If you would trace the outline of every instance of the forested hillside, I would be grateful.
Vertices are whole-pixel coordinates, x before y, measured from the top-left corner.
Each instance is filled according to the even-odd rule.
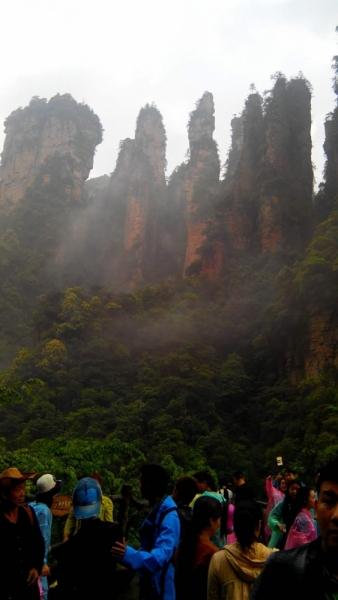
[[[0,404],[1,462],[4,468],[13,462],[23,469],[49,470],[65,478],[70,488],[79,474],[100,469],[109,488],[118,488],[122,480],[133,479],[144,459],[166,464],[173,476],[209,465],[221,477],[240,467],[257,487],[273,469],[277,454],[309,479],[318,465],[338,455],[338,160],[338,107],[327,117],[325,149],[327,157],[324,180],[314,196],[311,162],[310,113],[311,89],[302,75],[289,81],[277,73],[272,90],[263,99],[253,90],[246,103],[242,116],[233,120],[233,139],[224,179],[220,180],[217,146],[213,139],[214,109],[212,95],[206,92],[189,118],[190,152],[185,163],[175,170],[167,184],[164,175],[166,138],[161,116],[154,105],[143,108],[138,119],[135,140],[124,140],[114,174],[84,183],[103,130],[96,114],[67,95],[48,101],[33,98],[29,107],[14,112],[8,119],[1,171],[0,258],[0,356],[3,386],[33,378],[44,382],[34,387],[34,395]],[[20,162],[25,171],[14,180],[10,165]]]

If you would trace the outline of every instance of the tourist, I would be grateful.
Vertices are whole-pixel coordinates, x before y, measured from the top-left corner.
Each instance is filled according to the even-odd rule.
[[[216,491],[216,486],[212,475],[207,471],[199,471],[193,476],[196,482],[198,489],[198,494],[195,498],[192,504],[193,505],[197,498],[203,495],[211,497],[218,500],[222,506],[222,516],[220,528],[214,534],[211,541],[219,549],[223,548],[226,542],[226,534],[231,532],[227,530],[228,524],[229,509],[230,505],[222,495]]]
[[[112,550],[112,555],[121,560],[122,565],[141,572],[140,583],[140,600],[175,600],[174,568],[173,559],[180,540],[180,522],[176,505],[172,497],[166,494],[169,482],[169,475],[164,467],[154,464],[145,464],[141,470],[139,484],[141,496],[149,501],[151,509],[141,528],[141,545],[139,551],[124,543],[116,543]]]
[[[270,556],[252,591],[251,600],[283,600],[287,594],[289,600],[316,600],[320,598],[331,600],[338,598],[338,459],[323,468],[318,479],[318,499],[315,508],[320,533],[320,537],[309,544],[303,545],[291,550],[275,553]]]
[[[309,486],[303,486],[298,489],[293,509],[293,515],[294,521],[290,528],[285,545],[285,549],[291,549],[304,544],[314,541],[317,537],[317,532],[310,510],[315,508],[316,497],[314,489]]]
[[[177,480],[172,495],[172,497],[176,504],[178,508],[178,512],[180,520],[181,526],[181,537],[183,537],[187,524],[191,521],[192,517],[192,507],[190,506],[198,491],[197,486],[195,481],[192,477],[184,476]]]
[[[48,575],[50,575],[50,569],[48,565],[48,556],[51,544],[51,538],[53,517],[50,509],[52,505],[54,496],[61,488],[62,484],[62,480],[56,480],[52,474],[45,474],[38,479],[36,485],[36,500],[29,505],[34,509],[44,541],[45,547],[44,562],[40,579],[42,590],[43,592],[41,596],[43,600],[47,600],[48,596]]]
[[[226,546],[223,550],[213,556],[210,565],[208,581],[208,600],[249,600],[251,590],[255,581],[262,569],[267,558],[273,550],[258,542],[262,520],[262,509],[258,503],[251,501],[244,501],[235,505],[234,528],[237,540],[236,542]]]
[[[243,472],[238,470],[239,471],[235,471],[233,475],[235,488],[235,504],[246,500],[253,501],[255,500],[255,492],[252,486],[246,482]]]
[[[202,470],[195,473],[193,477],[196,483],[198,490],[198,495],[199,495],[205,492],[211,492],[216,493],[216,486],[213,477],[210,472],[206,470]]]
[[[284,472],[284,478],[287,485],[290,481],[298,479],[297,478],[297,475],[294,469],[293,469],[289,467],[285,467]]]
[[[267,523],[269,515],[271,511],[280,501],[284,499],[287,488],[286,482],[284,478],[280,479],[279,483],[279,487],[277,490],[273,485],[272,476],[269,476],[266,480],[266,491],[268,498],[268,502],[265,514],[264,519],[265,526],[264,527],[265,539],[267,544],[271,536],[271,531]]]
[[[268,546],[272,548],[284,549],[287,534],[292,524],[292,518],[293,514],[292,510],[298,489],[301,487],[301,483],[297,480],[291,480],[288,484],[284,499],[277,504],[271,511],[268,518],[268,526],[271,531],[271,537]]]
[[[74,515],[81,523],[78,533],[60,546],[55,553],[57,560],[58,597],[63,600],[103,599],[116,597],[116,561],[111,553],[111,548],[114,543],[121,538],[119,524],[103,521],[99,517],[101,509],[102,490],[98,482],[92,478],[87,477],[80,480],[74,489],[73,496]]]
[[[0,551],[0,560],[1,600],[39,600],[40,596],[38,584],[38,578],[41,573],[44,559],[44,543],[34,509],[24,506],[26,487],[26,481],[35,477],[36,473],[21,473],[17,468],[11,467],[0,474],[0,493],[1,497],[0,510],[0,536],[1,540]]]
[[[102,494],[100,513],[99,517],[101,521],[108,522],[113,522],[113,504],[111,500],[106,496]],[[79,521],[75,518],[74,511],[71,511],[67,518],[64,529],[63,541],[67,541],[69,537],[78,533],[79,527]],[[91,473],[87,476],[98,482],[102,489],[102,480],[100,474],[95,473]]]
[[[219,492],[227,502],[227,503],[232,504],[234,503],[235,497],[234,499],[234,494],[231,489],[230,490],[228,486],[227,479],[222,477],[219,481]]]
[[[180,544],[175,558],[176,568],[176,580],[177,600],[185,600],[192,598],[195,600],[207,600],[207,589],[208,569],[212,557],[219,549],[210,541],[220,527],[222,512],[222,505],[217,499],[207,495],[202,495],[194,502],[191,526],[186,532]]]

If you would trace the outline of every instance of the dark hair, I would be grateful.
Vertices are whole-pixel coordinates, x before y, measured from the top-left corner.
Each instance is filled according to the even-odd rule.
[[[142,466],[140,473],[140,479],[142,483],[148,486],[148,492],[149,496],[158,497],[164,496],[167,491],[169,480],[169,475],[166,469],[160,465],[154,464],[149,463]]]
[[[284,474],[287,473],[291,473],[295,475],[296,475],[296,471],[293,469],[289,467],[285,467],[284,470]]]
[[[202,530],[208,526],[211,519],[215,521],[222,516],[222,504],[219,500],[208,495],[201,495],[195,502],[193,506],[192,519],[179,545],[175,559],[177,571],[176,581],[178,588],[183,589],[187,577],[189,577],[195,557],[195,553],[198,537]]]
[[[238,541],[243,549],[251,546],[256,539],[255,530],[259,522],[263,518],[261,505],[254,501],[242,501],[235,506],[234,517],[234,530]]]
[[[282,513],[283,519],[288,532],[293,522],[292,519],[294,507],[295,499],[290,497],[289,492],[291,486],[297,484],[301,489],[302,485],[298,479],[295,479],[288,482],[287,488],[283,502],[282,509]]]
[[[220,478],[219,481],[219,485],[221,489],[224,485],[224,487],[228,487],[228,479],[226,478]]]
[[[289,491],[291,486],[296,484],[300,487],[302,487],[302,485],[299,479],[293,479],[287,483],[287,489],[286,494],[289,494]]]
[[[335,482],[333,483],[338,483],[338,459],[336,459],[329,463],[323,468],[320,471],[317,483],[317,489],[319,495],[321,488],[324,481]]]
[[[176,492],[177,490],[177,495],[175,501],[177,505],[182,505],[186,506],[190,504],[198,492],[197,484],[193,478],[188,476],[183,476],[176,481],[175,488]]]
[[[55,491],[56,490],[52,489],[48,491],[41,493],[37,493],[35,497],[36,501],[36,502],[45,504],[50,508],[51,508],[55,494]]]
[[[245,478],[244,477],[244,473],[242,471],[238,470],[233,473],[233,477],[237,479]]]
[[[198,480],[201,483],[206,482],[207,486],[213,491],[216,491],[216,488],[214,480],[210,472],[206,471],[199,471],[193,475],[193,478]]]
[[[290,522],[290,526],[292,526],[297,516],[300,512],[307,504],[310,493],[315,488],[311,486],[302,486],[297,490],[297,494],[291,509]]]

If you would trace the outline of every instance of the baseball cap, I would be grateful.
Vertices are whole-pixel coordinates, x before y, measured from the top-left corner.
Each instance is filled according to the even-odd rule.
[[[77,519],[82,520],[99,516],[101,507],[102,490],[97,481],[89,477],[87,477],[80,480],[76,486],[73,493],[73,504],[74,514]]]
[[[50,491],[54,490],[56,494],[61,488],[63,483],[62,480],[56,480],[54,476],[50,474],[45,474],[39,478],[36,483],[37,494],[38,493],[45,493]]]

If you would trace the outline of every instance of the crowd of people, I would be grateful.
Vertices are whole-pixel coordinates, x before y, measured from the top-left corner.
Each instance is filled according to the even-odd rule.
[[[1,544],[0,557],[1,589],[0,598],[6,600],[48,600],[49,595],[64,600],[116,598],[116,564],[140,573],[140,600],[266,600],[282,598],[286,593],[293,598],[338,600],[338,459],[318,471],[315,486],[305,486],[291,469],[286,469],[274,479],[269,476],[266,481],[267,503],[265,514],[252,486],[246,482],[243,472],[237,471],[233,475],[234,490],[230,490],[227,481],[222,480],[217,488],[209,471],[200,471],[191,476],[183,476],[176,482],[172,495],[168,495],[169,475],[164,467],[154,464],[145,464],[141,469],[139,483],[140,495],[149,502],[149,511],[141,527],[139,550],[125,543],[119,523],[113,521],[113,503],[102,492],[100,475],[92,473],[78,482],[73,492],[73,510],[66,522],[63,541],[53,553],[57,566],[57,576],[52,593],[49,584],[50,569],[48,563],[51,541],[52,518],[51,509],[54,496],[61,488],[62,482],[50,474],[44,474],[36,481],[36,501],[26,504],[26,482],[36,477],[35,473],[22,473],[15,467],[8,468],[0,476],[0,526]]]

